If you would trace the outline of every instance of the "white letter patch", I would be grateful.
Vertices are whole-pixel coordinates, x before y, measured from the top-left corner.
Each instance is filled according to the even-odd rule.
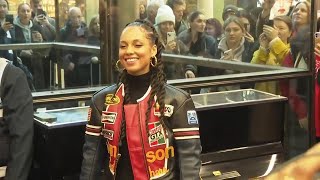
[[[102,112],[101,121],[102,123],[113,124],[115,123],[117,117],[117,113],[115,112],[108,112],[104,111]]]

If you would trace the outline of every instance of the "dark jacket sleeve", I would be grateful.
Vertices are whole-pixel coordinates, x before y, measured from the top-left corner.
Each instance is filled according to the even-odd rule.
[[[83,149],[83,160],[81,170],[80,180],[99,180],[106,179],[106,171],[105,166],[108,160],[108,155],[106,147],[106,141],[101,134],[102,126],[101,120],[100,122],[101,112],[97,108],[93,102],[89,111],[88,118],[88,122],[86,127],[85,142]]]
[[[28,86],[27,80],[24,74],[20,69],[8,64],[4,71],[3,77],[1,82],[1,86],[5,88],[1,90],[2,100],[4,111],[4,118],[8,125],[10,140],[10,150],[9,161],[7,166],[6,175],[5,179],[12,180],[23,180],[27,179],[31,165],[32,159],[33,131],[33,105],[31,92]]]
[[[7,34],[6,33],[2,27],[0,27],[0,38],[3,39],[5,38]]]
[[[199,175],[201,164],[200,156],[201,150],[201,146],[199,132],[199,126],[197,117],[194,105],[190,95],[175,112],[170,120],[172,129],[175,137],[176,145],[175,149],[178,154],[178,161],[180,169],[180,179],[187,180],[194,180],[201,179]]]

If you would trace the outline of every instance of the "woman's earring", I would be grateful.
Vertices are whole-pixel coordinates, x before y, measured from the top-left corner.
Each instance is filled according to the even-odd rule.
[[[152,56],[150,63],[152,67],[156,67],[158,62],[157,58],[155,55],[153,58]]]
[[[116,64],[115,65],[117,70],[120,72],[124,70],[124,68],[120,68],[119,65],[120,64],[121,64],[120,60],[117,60]]]

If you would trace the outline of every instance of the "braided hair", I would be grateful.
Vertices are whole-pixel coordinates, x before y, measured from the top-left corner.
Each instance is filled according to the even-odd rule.
[[[165,105],[164,101],[165,97],[165,89],[166,79],[165,74],[163,70],[164,66],[163,62],[161,58],[161,54],[163,47],[159,40],[158,35],[155,29],[152,24],[146,21],[142,20],[137,20],[133,22],[126,25],[126,27],[130,27],[137,26],[142,28],[146,31],[146,35],[149,40],[150,38],[151,43],[157,46],[157,53],[155,56],[157,62],[155,66],[150,66],[151,78],[150,83],[151,89],[151,93],[147,103],[148,105],[145,124],[146,128],[147,135],[149,136],[148,124],[153,101],[155,96],[157,97],[155,105],[159,105],[160,114],[161,114],[159,119],[162,126],[166,133],[166,126],[164,122],[164,109]],[[127,78],[128,73],[125,69],[119,74],[118,84],[119,88],[122,82],[125,88],[124,104],[129,103],[131,98],[129,94],[130,89]],[[125,123],[124,108],[123,111],[123,117],[121,123],[121,128],[119,142],[119,146],[121,146],[122,140],[125,136],[125,130],[126,126]],[[153,61],[154,59],[150,60]]]

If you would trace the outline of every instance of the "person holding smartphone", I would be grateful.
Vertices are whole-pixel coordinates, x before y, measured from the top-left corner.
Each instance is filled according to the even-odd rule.
[[[32,13],[31,6],[27,3],[22,3],[18,5],[18,15],[14,22],[14,29],[15,33],[14,40],[15,43],[36,43],[45,42],[46,40],[44,36],[43,30],[40,25],[33,23],[31,19],[31,11]],[[43,64],[43,53],[38,50],[27,49],[22,50],[18,50],[17,55],[21,60],[23,65],[26,66],[28,73],[26,74],[32,74],[33,78],[32,80],[33,84],[29,86],[33,86],[37,89],[45,89],[45,84]],[[33,91],[35,89],[32,87]]]
[[[12,43],[13,25],[13,16],[8,14],[9,6],[8,1],[6,0],[0,0],[0,7],[3,7],[1,8],[0,9],[0,26],[1,24],[0,31],[0,44],[8,44]],[[6,58],[12,62],[14,58],[14,55],[12,50],[0,50],[0,57]]]
[[[289,40],[292,34],[293,25],[290,17],[286,16],[278,16],[274,18],[274,26],[272,27],[264,24],[263,31],[259,38],[260,48],[256,51],[254,53],[251,63],[256,64],[262,64],[276,66],[282,66],[284,60],[287,55],[290,51],[290,45]],[[279,84],[276,82],[264,82],[262,83],[256,83],[255,88],[256,89],[267,92],[275,94],[280,94]]]
[[[246,63],[251,61],[254,50],[254,43],[249,41],[245,38],[246,32],[247,32],[243,23],[240,18],[235,16],[231,16],[225,21],[223,26],[225,35],[220,41],[218,45],[218,50],[216,54],[215,58],[227,61],[246,62]],[[248,88],[247,85],[234,85],[230,86],[224,86],[218,87],[218,91],[236,90],[242,88]],[[227,69],[225,70],[216,70],[217,74],[234,74],[239,72]]]
[[[159,41],[160,41],[164,48],[164,52],[166,53],[181,54],[187,54],[187,48],[182,42],[177,39],[175,30],[174,29],[175,21],[175,17],[171,8],[167,5],[163,5],[159,7],[155,20],[155,28],[157,32],[159,37]],[[177,79],[184,78],[184,72],[182,64],[167,62],[166,61],[164,68],[164,72],[166,73],[167,79]]]
[[[43,8],[42,4],[42,0],[32,0],[31,2],[32,11],[33,23],[40,25],[43,30],[44,37],[45,41],[50,42],[54,41],[56,37],[56,33],[55,24],[56,24],[54,19],[49,17],[46,12],[41,8]]]
[[[10,63],[9,61],[3,58],[0,58],[0,96],[1,100],[0,111],[0,179],[11,180],[27,180],[32,163],[33,145],[33,104],[31,91],[28,87],[27,79],[23,71]]]
[[[165,5],[162,5],[158,10],[157,15],[155,19],[155,28],[159,36],[160,40],[160,41],[165,48],[165,52],[169,53],[182,54],[186,53],[186,47],[182,47],[183,49],[179,48],[184,44],[178,42],[177,39],[175,31],[174,32],[175,17],[172,10],[169,6]]]
[[[225,36],[221,40],[218,45],[218,51],[215,56],[217,59],[228,60],[236,61],[241,62],[250,62],[252,58],[253,50],[253,42],[249,41],[245,37],[247,32],[243,23],[240,18],[236,17],[237,16],[232,16],[227,19],[224,23],[223,27]],[[232,73],[231,70],[230,73]]]
[[[90,53],[83,52],[79,53],[78,51],[70,50],[63,50],[62,53],[63,67],[66,72],[65,76],[66,80],[66,87],[83,86],[87,86],[90,82],[87,81],[87,79],[80,79],[81,69],[89,65],[87,59],[87,58]],[[65,42],[79,44],[88,44],[88,29],[86,25],[82,20],[83,15],[79,7],[72,7],[69,11],[68,17],[68,21],[64,27],[60,31],[60,41]]]
[[[261,33],[262,35],[263,29],[263,25],[268,25],[272,26],[272,20],[269,19],[271,10],[275,3],[275,0],[263,0],[261,5],[262,9],[263,9],[261,13],[259,13],[256,24],[255,33],[255,37],[259,37]]]

